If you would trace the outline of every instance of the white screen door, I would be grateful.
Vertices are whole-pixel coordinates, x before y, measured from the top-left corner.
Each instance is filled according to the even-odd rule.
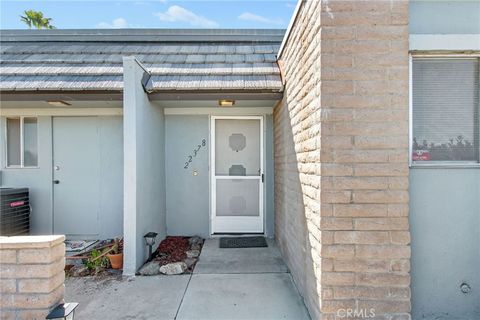
[[[264,233],[263,197],[263,117],[258,116],[242,117],[229,117],[213,116],[211,122],[212,155],[211,159],[212,187],[212,233]]]

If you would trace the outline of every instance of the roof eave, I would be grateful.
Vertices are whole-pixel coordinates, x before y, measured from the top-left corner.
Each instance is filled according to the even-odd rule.
[[[273,90],[269,89],[261,90],[210,90],[156,90],[148,93],[149,100],[187,100],[191,101],[198,100],[213,100],[224,99],[247,100],[280,100],[283,96],[283,90]],[[52,90],[34,90],[28,91],[24,90],[20,91],[16,90],[0,90],[0,101],[44,101],[53,100],[76,101],[123,101],[123,90],[78,90],[74,91]]]

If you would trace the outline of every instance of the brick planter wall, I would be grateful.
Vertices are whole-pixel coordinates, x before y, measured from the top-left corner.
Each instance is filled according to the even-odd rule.
[[[375,315],[377,319],[410,319],[410,239],[408,219],[408,2],[399,0],[385,1],[347,1],[343,0],[307,1],[303,2],[289,38],[280,59],[286,83],[284,99],[274,110],[275,132],[275,187],[276,233],[279,245],[299,289],[313,318],[318,319],[322,314],[322,320],[354,318],[354,310],[358,318]]]
[[[65,262],[65,253],[64,236],[24,236],[20,237],[0,237],[0,319],[44,319],[51,309],[63,301],[64,296]]]

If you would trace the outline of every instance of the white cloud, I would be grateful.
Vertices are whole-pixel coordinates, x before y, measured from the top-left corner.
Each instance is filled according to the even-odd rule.
[[[262,16],[248,12],[245,12],[238,16],[238,19],[247,21],[251,21],[256,22],[268,24],[281,24],[284,22],[280,19],[272,19]]]
[[[105,22],[101,22],[97,24],[97,28],[128,28],[129,26],[129,25],[125,19],[121,17],[114,19],[111,23]]]
[[[180,6],[176,5],[171,5],[166,12],[158,12],[153,14],[158,17],[161,21],[168,22],[184,22],[196,27],[209,28],[217,28],[220,26],[217,22],[198,15]]]

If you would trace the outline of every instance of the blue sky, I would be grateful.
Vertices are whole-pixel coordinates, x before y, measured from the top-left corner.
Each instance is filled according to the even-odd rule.
[[[99,1],[90,0],[76,1],[71,0],[55,1],[51,0],[29,1],[23,0],[8,1],[0,0],[0,28],[5,29],[24,29],[28,27],[21,22],[19,16],[26,10],[30,9],[42,11],[45,16],[53,19],[52,24],[60,29],[79,28],[286,28],[293,13],[297,0],[225,0],[221,1],[185,0],[181,1],[171,0],[121,0]]]

